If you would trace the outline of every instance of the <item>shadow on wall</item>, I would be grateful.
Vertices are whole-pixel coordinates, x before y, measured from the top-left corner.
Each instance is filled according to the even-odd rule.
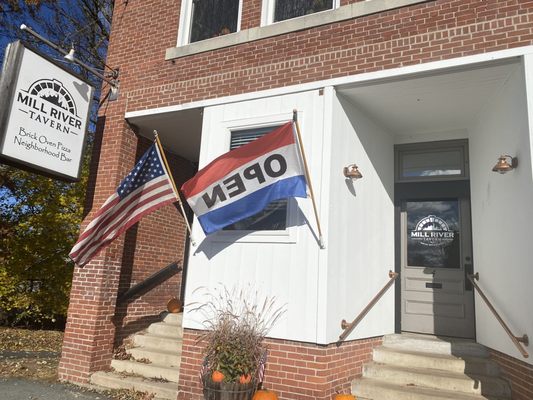
[[[376,122],[371,120],[352,103],[342,95],[338,95],[339,102],[352,127],[355,134],[354,141],[359,140],[364,150],[374,169],[378,175],[382,185],[388,195],[391,202],[394,200],[394,166],[393,162],[394,156],[394,149],[392,143],[392,138],[390,138],[390,151],[384,154],[383,147],[383,143],[375,133],[381,133],[382,136],[386,135],[391,136],[385,129],[381,128]],[[355,192],[350,191],[355,197]]]
[[[222,236],[230,232],[230,231],[220,231],[204,238],[198,246],[193,248],[194,254],[204,253],[207,258],[211,259],[219,253],[240,239],[254,231],[241,231],[237,230],[235,231],[231,231],[231,238]],[[314,227],[307,218],[298,206],[296,199],[291,198],[287,200],[290,202],[288,209],[297,209],[297,215],[293,222],[288,221],[287,228],[291,227],[307,225],[318,245],[319,241],[318,235]],[[311,199],[307,199],[303,201],[311,201]]]

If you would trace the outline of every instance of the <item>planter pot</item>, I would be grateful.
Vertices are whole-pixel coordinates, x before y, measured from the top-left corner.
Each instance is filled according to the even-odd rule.
[[[202,380],[203,382],[203,392],[205,400],[251,400],[256,390],[256,383],[253,379],[252,382],[245,384],[237,383],[215,382],[205,375]]]

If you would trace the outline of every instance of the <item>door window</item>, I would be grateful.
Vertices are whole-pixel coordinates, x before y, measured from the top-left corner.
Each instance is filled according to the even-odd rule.
[[[437,268],[460,268],[460,232],[459,209],[459,200],[421,201],[407,201],[405,204],[407,216],[407,265],[414,266]]]

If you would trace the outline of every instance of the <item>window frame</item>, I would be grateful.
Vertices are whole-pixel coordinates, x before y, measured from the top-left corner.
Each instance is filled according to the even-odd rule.
[[[193,0],[182,0],[181,4],[178,34],[177,46],[183,46],[191,44],[190,39],[191,38],[192,20]],[[243,0],[239,0],[237,23],[237,28],[235,32],[231,32],[230,34],[239,32],[241,30],[241,26],[242,10]],[[198,41],[192,43],[196,43],[205,42],[206,40],[215,39],[211,38]]]
[[[296,243],[298,235],[297,225],[299,212],[298,200],[295,198],[289,198],[287,203],[286,226],[285,230],[264,230],[260,231],[250,230],[220,230],[209,236],[215,242],[258,243]],[[287,113],[282,115],[274,115],[261,118],[249,118],[230,121],[223,121],[221,126],[224,137],[224,149],[230,150],[232,132],[236,131],[260,128],[281,126],[288,121]]]
[[[280,23],[293,20],[300,18],[306,17],[307,15],[303,15],[301,16],[279,21],[274,22],[275,6],[277,0],[262,0],[261,19],[261,27],[264,26]],[[340,0],[332,0],[332,9],[325,10],[315,13],[309,15],[320,14],[320,13],[332,11],[338,9],[340,6]]]

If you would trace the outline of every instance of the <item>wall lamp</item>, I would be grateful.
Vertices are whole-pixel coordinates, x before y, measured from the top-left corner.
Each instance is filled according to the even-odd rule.
[[[110,68],[111,72],[103,74],[92,67],[75,58],[75,51],[73,46],[68,53],[57,45],[51,42],[34,31],[29,27],[24,24],[21,24],[20,29],[32,35],[32,36],[53,48],[63,55],[66,60],[76,64],[88,71],[109,84],[111,88],[109,95],[109,100],[112,101],[118,99],[118,91],[119,85],[118,76],[119,70]]]
[[[353,181],[358,180],[356,179],[361,179],[363,176],[359,170],[358,171],[358,166],[355,164],[351,164],[343,168],[343,173],[345,177],[350,179]]]
[[[494,167],[492,169],[493,172],[498,172],[496,173],[504,174],[515,169],[518,165],[518,159],[509,155],[501,155],[498,159],[498,161]]]

